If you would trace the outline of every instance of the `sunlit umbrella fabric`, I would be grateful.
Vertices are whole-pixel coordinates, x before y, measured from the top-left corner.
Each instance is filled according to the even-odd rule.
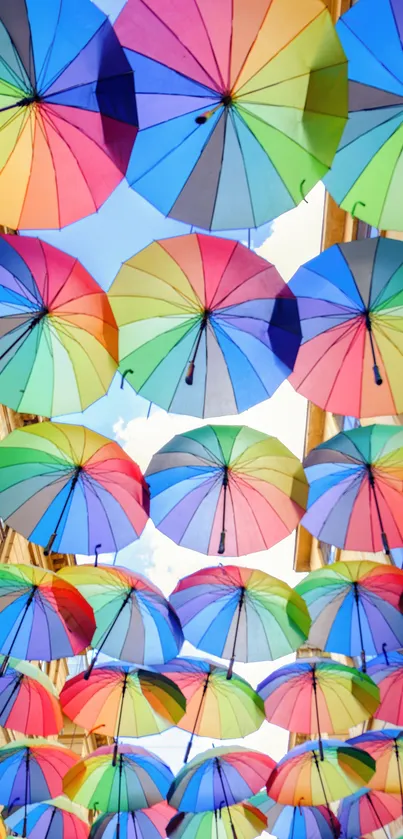
[[[119,833],[120,839],[159,839],[166,836],[166,827],[176,811],[167,804],[163,802],[148,809],[117,813],[107,813],[102,815],[94,821],[90,832],[89,839],[116,839],[117,833],[117,827],[119,823]]]
[[[263,812],[267,819],[267,831],[279,839],[334,839],[335,833],[340,834],[340,826],[336,817],[324,806],[311,807],[307,806],[294,806],[280,804],[269,798],[266,792],[262,791],[258,793],[250,799],[250,803]]]
[[[398,729],[385,729],[378,731],[369,731],[348,741],[353,746],[365,750],[376,762],[376,771],[367,785],[372,789],[400,795],[402,812],[403,814],[403,733]]]
[[[178,813],[167,826],[167,836],[171,839],[222,839],[234,839],[235,835],[241,839],[254,839],[266,829],[267,823],[265,816],[255,807],[249,803],[245,802],[228,808],[223,808],[218,811],[197,813]]]
[[[20,808],[11,813],[6,820],[6,824],[13,835],[26,836],[30,839],[87,839],[89,829],[88,822],[84,820],[82,809],[74,804],[64,796],[58,796],[52,800],[40,803],[29,805],[25,816],[25,808]]]
[[[210,555],[242,556],[254,552],[268,549],[291,533],[297,525],[306,507],[307,491],[306,479],[300,462],[279,440],[244,426],[216,425],[199,428],[176,436],[154,455],[146,472],[151,496],[150,514],[157,527],[177,544]]]
[[[106,294],[76,259],[38,239],[0,234],[0,388],[2,403],[15,410],[50,417],[81,411],[106,393],[117,367],[118,357],[118,332],[116,323]]]
[[[0,165],[0,223],[11,228],[33,229],[62,227],[96,211],[124,177],[137,131],[137,116],[133,72],[113,29],[105,15],[89,0],[47,0],[45,16],[42,0],[26,0],[10,4],[7,0],[0,0],[0,130],[1,142]]]
[[[398,652],[384,652],[370,661],[367,666],[367,673],[379,687],[380,693],[380,704],[374,714],[374,717],[392,725],[403,727],[403,654]]]
[[[94,554],[97,548],[104,553],[117,551],[134,541],[141,533],[148,519],[148,492],[140,469],[117,443],[82,426],[44,422],[15,430],[0,442],[0,515],[7,524],[33,542],[62,553]]]
[[[292,294],[274,266],[238,242],[199,234],[191,234],[153,243],[124,263],[109,291],[109,300],[120,328],[119,341],[120,370],[136,391],[141,395],[171,412],[201,417],[215,417],[239,413],[270,397],[293,369],[301,335],[297,304]]]
[[[372,833],[402,816],[402,803],[399,795],[394,795],[370,789],[363,789],[340,802],[337,815],[340,822],[343,836],[350,837],[356,837]]]
[[[31,736],[35,735],[45,737],[58,734],[63,727],[63,718],[56,689],[50,679],[40,668],[26,662],[11,658],[7,668],[0,678],[0,724],[3,728],[7,728]]]
[[[33,739],[22,739],[6,745],[0,748],[0,803],[8,807],[19,805],[26,805],[46,801],[62,794],[62,784],[64,776],[78,761],[78,756],[73,752],[59,745],[52,743],[44,739],[37,738]]]
[[[300,0],[296,16],[294,0],[263,0],[251,15],[244,3],[222,3],[218,14],[200,0],[179,0],[169,11],[163,0],[129,0],[115,24],[135,74],[140,130],[127,178],[136,190],[167,216],[205,228],[218,230],[256,227],[294,207],[329,169],[347,117],[347,82],[346,61],[328,12],[317,0]]]

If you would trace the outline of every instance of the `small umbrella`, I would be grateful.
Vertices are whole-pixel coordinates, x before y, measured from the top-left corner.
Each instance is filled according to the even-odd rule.
[[[54,416],[81,411],[106,393],[117,367],[118,355],[118,333],[116,324],[107,296],[77,260],[40,240],[23,237],[0,235],[0,383],[2,402],[14,410],[46,416]]]
[[[296,586],[296,590],[305,600],[312,619],[312,623],[308,639],[309,643],[325,651],[353,656],[361,655],[364,673],[366,669],[365,655],[374,655],[383,649],[392,650],[400,648],[403,644],[403,618],[401,606],[403,601],[403,570],[365,560],[363,561],[339,562],[308,574],[303,581]]]
[[[346,60],[327,11],[321,3],[300,0],[297,16],[293,0],[279,4],[264,0],[252,15],[246,14],[242,5],[223,4],[219,16],[207,5],[179,0],[170,11],[164,0],[158,0],[151,5],[140,0],[129,0],[115,24],[134,71],[141,127],[127,177],[135,189],[167,216],[215,230],[256,227],[294,207],[329,169],[343,130],[348,109]]]
[[[121,736],[128,737],[139,737],[156,734],[166,730],[179,722],[186,710],[186,699],[177,685],[170,679],[160,674],[123,664],[113,663],[93,667],[90,678],[86,679],[86,673],[81,673],[66,682],[60,697],[64,713],[78,725],[87,730],[98,730],[117,739]]]
[[[173,817],[167,827],[166,834],[170,839],[217,839],[254,839],[262,833],[267,827],[266,817],[255,807],[245,801],[244,803],[232,806],[228,809],[222,809],[211,812],[194,813],[179,813]]]
[[[403,320],[401,315],[403,298],[403,243],[392,239],[374,238],[335,245],[300,268],[289,285],[297,298],[301,321],[302,343],[290,381],[297,391],[327,411],[358,417],[366,417],[397,414],[403,411],[403,400],[400,385],[403,372]]]
[[[374,714],[374,717],[392,725],[403,727],[403,654],[398,652],[385,652],[370,661],[367,666],[367,671],[370,676],[377,685],[380,691],[380,704]]]
[[[335,835],[340,836],[340,825],[332,810],[322,806],[313,807],[305,806],[293,806],[280,804],[268,797],[267,792],[261,791],[251,798],[250,802],[264,813],[267,818],[267,831],[279,839],[334,839]]]
[[[117,443],[81,426],[43,422],[15,430],[0,442],[0,515],[5,522],[32,542],[45,546],[46,555],[52,550],[64,553],[94,554],[97,548],[104,553],[117,551],[138,538],[144,528],[148,518],[148,491],[139,468]]]
[[[10,656],[24,659],[43,660],[47,661],[73,656],[83,651],[90,643],[94,633],[95,625],[93,610],[76,588],[53,572],[29,565],[0,564],[0,652],[4,657],[0,666],[0,676],[5,674]]]
[[[96,566],[81,565],[64,567],[58,574],[66,581],[73,583],[94,609],[97,626],[92,645],[98,651],[93,660],[87,678],[101,651],[112,657],[139,664],[160,664],[171,659],[177,655],[183,643],[183,635],[180,623],[173,608],[160,591],[150,580],[125,568],[114,566]]]
[[[402,810],[400,796],[369,789],[363,789],[341,801],[338,810],[338,817],[344,837],[356,837],[371,833],[380,829],[388,836],[384,827],[402,815]]]
[[[146,473],[151,495],[151,516],[157,527],[177,544],[211,555],[240,556],[269,548],[290,534],[297,525],[306,507],[307,493],[306,479],[300,462],[279,440],[244,426],[205,426],[175,437],[153,457]]]
[[[120,370],[136,391],[147,399],[174,413],[205,417],[236,414],[270,397],[293,369],[301,334],[296,300],[274,266],[238,242],[199,234],[191,234],[153,243],[123,265],[109,291],[109,299],[120,329]]]
[[[331,170],[325,181],[327,188],[338,203],[348,212],[381,229],[403,230],[403,217],[400,197],[403,187],[403,136],[402,132],[403,114],[403,65],[402,61],[403,23],[401,0],[363,0],[346,13],[337,24],[337,30],[349,62],[349,119]]]
[[[347,550],[374,552],[383,550],[389,556],[391,548],[403,546],[403,429],[395,426],[373,425],[342,432],[311,451],[305,459],[304,465],[309,483],[308,509],[302,524],[318,539]]]
[[[27,662],[10,659],[6,670],[0,677],[0,726],[29,735],[33,735],[45,737],[59,733],[63,727],[63,719],[57,692],[52,682],[46,674],[37,667]]]
[[[58,796],[52,800],[30,805],[26,808],[27,816],[24,834],[25,808],[19,808],[6,818],[6,824],[12,835],[25,836],[29,839],[87,839],[89,829],[88,822],[84,820],[82,809],[63,796]]]
[[[79,762],[66,774],[63,783],[64,792],[71,800],[88,808],[113,813],[149,808],[165,799],[173,779],[173,775],[169,767],[156,755],[140,747],[120,744],[116,754],[114,746],[103,746]]]
[[[137,117],[133,73],[109,21],[90,0],[63,0],[63,11],[59,0],[48,0],[44,17],[42,0],[28,0],[11,4],[2,0],[0,7],[0,20],[2,32],[0,80],[0,119],[2,150],[0,161],[0,223],[14,229],[58,228],[71,223],[97,210],[124,177],[137,131]]]
[[[161,802],[148,809],[117,813],[107,813],[102,815],[94,821],[90,832],[89,839],[126,839],[158,839],[165,838],[167,825],[176,811],[165,802]]]
[[[180,580],[170,597],[170,601],[176,610],[184,631],[185,638],[195,646],[211,654],[231,660],[226,679],[231,679],[234,660],[245,662],[272,660],[294,652],[306,639],[311,625],[307,608],[302,598],[284,582],[261,571],[235,566],[220,566],[202,569]]]
[[[219,739],[232,739],[246,736],[259,728],[264,720],[264,709],[263,702],[247,681],[233,673],[231,682],[227,679],[229,670],[210,661],[199,658],[177,658],[157,668],[176,683],[186,698],[186,713],[178,723],[178,727],[191,732],[184,759],[187,762],[195,735]]]
[[[353,746],[365,750],[376,762],[376,771],[367,785],[372,789],[388,793],[398,794],[400,798],[401,810],[401,816],[403,813],[403,733],[397,729],[384,729],[379,731],[369,731],[348,741]]]

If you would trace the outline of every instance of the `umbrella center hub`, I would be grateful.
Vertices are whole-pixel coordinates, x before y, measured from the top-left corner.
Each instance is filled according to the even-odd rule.
[[[221,103],[225,108],[228,108],[232,106],[233,102],[233,98],[230,92],[227,92],[222,96]]]
[[[17,104],[22,107],[31,105],[32,104],[40,103],[42,100],[42,98],[38,92],[34,92],[29,96],[25,97],[18,102]]]

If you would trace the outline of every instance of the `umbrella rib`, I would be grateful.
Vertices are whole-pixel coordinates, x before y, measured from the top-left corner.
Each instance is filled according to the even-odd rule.
[[[88,195],[94,207],[94,213],[98,208],[96,204],[85,174],[81,166],[79,159],[52,119],[51,109],[48,105],[41,108],[41,115],[44,126],[43,131],[44,136],[53,164],[55,175],[55,181],[56,191],[58,195],[58,185],[56,175],[57,170],[54,163],[53,153],[51,149],[49,139],[46,130],[46,123],[53,130],[60,140],[68,150],[75,162],[87,189]],[[104,153],[106,148],[102,148],[94,139],[88,137],[82,129],[77,128],[77,131],[88,139]],[[58,113],[58,120],[71,127],[71,123]],[[60,204],[59,211],[60,213]],[[60,217],[59,222],[60,225]]]
[[[252,211],[252,215],[255,229],[257,228],[257,223],[254,206],[253,200],[247,167],[243,149],[238,130],[236,122],[236,112],[231,109],[230,117],[234,131],[236,135],[241,156],[243,163],[244,170],[248,191],[250,206]],[[241,121],[245,124],[244,120]]]
[[[196,730],[202,711],[205,700],[206,694],[209,687],[210,672],[208,672],[205,681],[202,692],[202,694],[197,712],[195,717],[194,724],[192,728],[191,734],[186,750],[184,757],[184,764],[186,764],[190,753],[194,737]]]
[[[375,817],[375,818],[378,822],[380,829],[382,830],[386,837],[386,839],[389,839],[388,834],[382,821],[377,811],[373,802],[370,794],[366,792],[366,797]]]

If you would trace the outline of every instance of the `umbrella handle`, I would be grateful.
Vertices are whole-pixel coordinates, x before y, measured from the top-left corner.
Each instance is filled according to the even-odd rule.
[[[192,385],[193,383],[193,379],[194,375],[195,365],[194,361],[190,361],[185,378],[185,381],[187,385]]]
[[[225,541],[226,531],[222,529],[220,536],[220,540],[218,549],[217,553],[222,556],[225,552]]]
[[[129,368],[125,370],[121,377],[120,389],[123,389],[124,387],[125,381],[128,374],[134,375],[134,371],[131,369]]]

